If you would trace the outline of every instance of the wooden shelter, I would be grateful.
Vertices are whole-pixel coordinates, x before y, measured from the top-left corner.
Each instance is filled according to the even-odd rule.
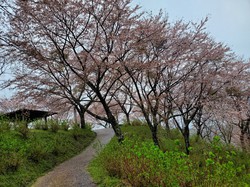
[[[38,119],[45,119],[45,121],[47,121],[47,117],[57,114],[56,112],[45,111],[37,110],[23,109],[19,109],[19,110],[3,114],[2,116],[6,117],[7,118],[11,121],[24,121],[31,122]]]

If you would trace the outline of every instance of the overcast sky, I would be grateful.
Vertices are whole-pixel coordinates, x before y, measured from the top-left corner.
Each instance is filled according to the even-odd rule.
[[[216,41],[225,43],[238,55],[246,59],[250,59],[250,0],[132,0],[134,4],[138,4],[141,5],[142,9],[148,11],[153,11],[151,12],[156,13],[161,9],[168,14],[169,20],[172,21],[179,19],[183,19],[185,21],[192,21],[197,22],[204,18],[208,15],[209,19],[207,25],[207,30]]]

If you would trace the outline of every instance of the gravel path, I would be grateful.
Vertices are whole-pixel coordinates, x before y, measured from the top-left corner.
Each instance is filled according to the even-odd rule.
[[[90,176],[86,170],[86,168],[88,164],[94,157],[96,153],[96,148],[95,150],[94,145],[101,143],[102,145],[107,144],[114,135],[114,131],[110,128],[106,128],[108,129],[104,129],[96,130],[97,136],[97,137],[93,143],[89,146],[80,154],[68,160],[56,167],[51,171],[44,176],[39,178],[38,179],[32,186],[33,187],[94,187],[98,185],[94,184]]]

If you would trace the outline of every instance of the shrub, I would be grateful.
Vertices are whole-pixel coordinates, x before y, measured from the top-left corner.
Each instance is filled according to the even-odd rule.
[[[12,152],[10,153],[5,154],[1,155],[3,156],[1,160],[4,160],[4,162],[0,162],[1,173],[13,172],[17,171],[20,166],[22,163],[22,156],[17,152]]]
[[[125,140],[122,145],[118,144],[116,141],[112,140],[112,142],[104,148],[103,152],[101,152],[99,158],[101,158],[103,165],[110,177],[116,177],[121,179],[130,186],[165,186],[168,184],[173,184],[180,185],[184,186],[189,183],[191,179],[191,175],[189,173],[192,167],[186,167],[188,164],[188,160],[187,156],[183,153],[179,152],[163,152],[150,141],[146,141],[142,143],[136,142],[129,140]],[[184,165],[183,167],[179,167],[178,164]]]
[[[141,120],[135,119],[132,121],[131,120],[131,124],[130,122],[131,126],[142,126],[148,124],[146,122]]]
[[[79,126],[78,124],[75,124],[73,125],[72,134],[75,140],[77,140],[82,137],[84,137],[84,134],[82,133],[83,131]]]
[[[94,171],[95,175],[99,175],[97,183],[101,183],[101,186],[110,186],[107,179],[116,178],[119,182],[120,185],[131,186],[211,186],[244,186],[249,183],[250,170],[249,166],[250,162],[244,155],[244,161],[238,162],[243,158],[240,152],[235,149],[226,147],[221,143],[219,138],[216,136],[211,144],[200,141],[201,145],[197,144],[191,148],[191,155],[186,155],[181,148],[181,140],[171,137],[171,139],[165,138],[163,142],[167,142],[167,145],[171,145],[171,149],[167,148],[163,151],[158,147],[155,146],[150,137],[150,134],[145,135],[143,127],[134,127],[128,126],[124,128],[125,140],[122,144],[117,143],[113,138],[94,161],[90,165],[90,171]],[[98,166],[103,174],[97,174]],[[163,137],[160,138],[162,141]]]
[[[23,138],[27,139],[29,134],[29,130],[27,125],[27,121],[19,121],[15,123],[15,130],[18,131]]]
[[[49,153],[47,151],[45,146],[40,142],[41,143],[37,142],[36,143],[32,143],[30,146],[28,155],[28,159],[36,163],[40,162],[41,160],[46,159],[46,155],[47,157]]]
[[[85,129],[92,130],[92,128],[95,126],[91,123],[87,122],[85,125]]]
[[[61,129],[67,131],[68,131],[70,126],[68,121],[62,121],[61,124]]]
[[[42,130],[46,130],[45,131],[49,129],[48,125],[45,121],[43,124],[42,122]]]
[[[48,125],[52,132],[56,133],[60,128],[60,126],[57,120],[55,120],[51,119],[47,121]]]
[[[42,128],[45,122],[42,120],[37,120],[33,122],[33,125],[34,129],[41,130],[42,130]]]
[[[1,117],[0,118],[0,132],[7,131],[11,129],[10,121],[8,119]]]
[[[22,164],[23,160],[23,156],[25,152],[25,144],[24,146],[22,142],[26,140],[23,139],[19,140],[20,136],[16,136],[16,135],[20,135],[16,133],[18,132],[13,132],[9,131],[11,132],[5,132],[1,134],[0,139],[0,173],[4,174],[4,173],[17,171],[20,165]]]

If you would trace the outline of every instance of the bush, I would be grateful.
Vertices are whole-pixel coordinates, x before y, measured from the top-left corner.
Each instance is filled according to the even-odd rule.
[[[1,117],[0,118],[0,132],[7,131],[11,129],[10,121],[8,119]]]
[[[85,129],[92,130],[92,128],[95,126],[91,123],[87,122],[85,125]]]
[[[132,121],[131,120],[131,124],[130,122],[131,126],[143,126],[147,124],[146,122],[141,120],[135,119]]]
[[[46,158],[49,154],[46,149],[47,148],[43,146],[41,142],[38,142],[30,144],[30,147],[28,155],[28,159],[36,163],[40,162],[41,160],[46,159]]]
[[[42,120],[35,120],[37,121],[32,122],[34,129],[38,130],[42,130],[42,126],[44,125],[44,121]]]
[[[84,137],[84,134],[82,133],[83,131],[84,130],[80,128],[78,124],[75,124],[73,125],[72,134],[75,140],[77,140],[82,137]]]
[[[48,122],[47,124],[45,120],[37,120],[33,122],[34,129],[39,130],[48,130],[49,129]]]
[[[167,152],[163,153],[159,148],[155,146],[153,142],[147,141],[142,143],[125,140],[122,145],[120,145],[114,141],[104,149],[100,156],[102,158],[103,166],[111,177],[116,177],[122,179],[125,183],[135,187],[144,186],[165,186],[168,184],[172,184],[184,186],[190,183],[191,177],[190,173],[191,167],[185,167],[189,164],[187,157],[184,153],[178,152]],[[183,167],[178,166],[182,165]]]
[[[10,132],[5,132],[1,133],[0,140],[0,173],[4,174],[8,172],[12,172],[17,171],[20,165],[22,164],[23,160],[23,156],[25,152],[25,145],[22,144],[23,141],[26,141],[22,138],[19,142],[19,138],[21,138],[19,133],[14,131],[13,132],[9,131]]]
[[[65,131],[68,131],[70,126],[68,121],[62,121],[61,124],[61,129]]]
[[[27,139],[29,134],[29,130],[27,124],[29,122],[25,121],[19,121],[15,123],[15,130],[20,133],[20,134],[23,138]]]
[[[45,131],[49,129],[48,124],[44,122],[43,124],[42,122],[42,130],[46,130]]]
[[[60,128],[60,126],[57,120],[55,120],[51,119],[47,121],[48,125],[52,132],[56,133]]]
[[[93,176],[97,183],[99,183],[104,186],[110,186],[110,179],[115,178],[118,185],[131,186],[216,186],[243,186],[249,183],[250,170],[248,167],[249,162],[248,159],[241,162],[238,161],[242,159],[241,152],[235,149],[226,147],[221,143],[218,137],[215,137],[211,144],[203,142],[201,146],[197,144],[195,147],[191,147],[191,155],[186,155],[181,148],[181,141],[172,137],[171,139],[165,138],[164,142],[171,146],[171,148],[164,148],[164,151],[154,145],[151,139],[150,133],[145,135],[146,130],[143,130],[143,127],[134,127],[128,126],[122,130],[125,130],[125,141],[120,145],[114,138],[110,142],[90,165],[90,172],[98,177]],[[97,172],[99,169],[103,174]],[[163,136],[159,138],[163,141]]]
[[[0,166],[0,173],[5,174],[9,172],[13,172],[17,171],[20,166],[22,163],[22,155],[18,152],[11,152],[9,153],[2,153],[1,157]]]

